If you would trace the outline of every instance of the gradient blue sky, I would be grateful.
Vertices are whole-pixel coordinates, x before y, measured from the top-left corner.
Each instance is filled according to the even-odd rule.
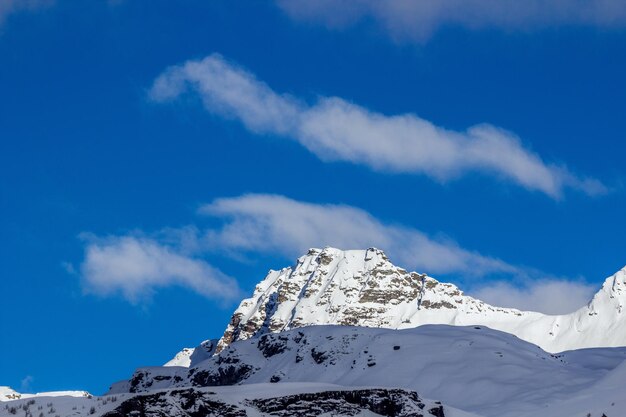
[[[562,11],[533,9],[521,19],[503,19],[508,10],[486,14],[475,0],[476,13],[448,16],[415,8],[400,14],[361,3],[361,10],[326,9],[327,3],[294,2],[116,1],[34,1],[26,8],[11,0],[0,8],[0,228],[1,278],[0,384],[28,391],[84,389],[101,394],[110,383],[129,376],[137,366],[162,364],[181,348],[220,335],[242,295],[249,294],[268,269],[288,266],[307,246],[381,246],[397,263],[458,284],[492,302],[542,310],[574,308],[625,263],[626,197],[623,187],[626,147],[626,13],[620,5],[608,18],[598,9],[593,20]],[[439,152],[421,162],[403,147],[421,141],[424,131],[404,126],[407,119],[438,127],[434,141],[451,141],[456,157],[439,161]],[[503,129],[476,151],[463,147],[476,139],[466,129],[484,123]],[[331,96],[360,115],[356,123],[347,123],[322,105]],[[333,122],[337,132],[314,132],[302,122],[322,113],[313,130]],[[238,90],[222,82],[232,75],[251,88]],[[271,114],[273,99],[287,102],[287,113]],[[520,155],[536,162],[510,173]],[[190,61],[203,71],[192,73],[179,65]],[[376,149],[396,150],[382,163]],[[165,90],[153,86],[157,78],[167,83]],[[546,172],[537,181],[537,166]],[[434,159],[440,168],[427,168]]]

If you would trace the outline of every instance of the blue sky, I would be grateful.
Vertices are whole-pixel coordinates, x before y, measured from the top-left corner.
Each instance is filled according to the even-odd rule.
[[[266,2],[143,1],[75,2],[69,0],[20,2],[9,0],[0,7],[0,216],[1,281],[0,384],[28,391],[84,389],[101,394],[112,382],[127,377],[137,366],[162,364],[181,348],[221,334],[235,306],[271,268],[287,267],[309,246],[382,247],[396,263],[455,283],[493,303],[556,312],[581,306],[606,277],[626,265],[623,240],[626,235],[624,178],[626,70],[626,8],[616,1],[592,1],[579,10],[560,2],[529,2],[523,11],[507,0],[494,9],[488,0],[475,0],[460,8],[435,9],[398,2],[381,6],[369,1],[335,7],[326,1]]]

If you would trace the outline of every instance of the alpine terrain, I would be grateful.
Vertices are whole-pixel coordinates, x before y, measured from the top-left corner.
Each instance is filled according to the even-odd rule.
[[[426,274],[410,272],[394,265],[380,249],[346,250],[327,248],[310,250],[291,267],[271,272],[257,285],[251,298],[242,301],[219,339],[207,339],[194,349],[185,348],[163,366],[139,368],[126,380],[115,383],[104,396],[61,397],[21,396],[8,388],[0,390],[0,416],[39,414],[65,416],[97,415],[110,416],[350,416],[523,417],[528,416],[569,417],[623,417],[626,413],[623,385],[626,381],[626,324],[622,307],[626,299],[626,268],[609,277],[586,306],[570,314],[554,316],[493,306],[468,296],[454,285],[440,282]]]

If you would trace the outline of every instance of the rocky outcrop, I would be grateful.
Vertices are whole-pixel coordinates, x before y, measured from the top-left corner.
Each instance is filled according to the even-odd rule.
[[[314,417],[323,415],[357,416],[366,410],[382,416],[395,417],[422,417],[426,416],[445,417],[443,408],[440,404],[428,407],[423,403],[415,392],[398,389],[363,389],[362,390],[330,391],[299,394],[267,399],[263,399],[250,401],[259,411],[270,416],[287,417],[293,416]]]
[[[214,393],[208,392],[202,392],[192,389],[186,389],[167,392],[160,392],[148,395],[138,395],[124,401],[113,410],[103,414],[103,417],[153,416],[158,417],[203,417],[210,416],[233,417],[247,417],[246,411],[236,405],[228,404],[216,399]]]
[[[150,416],[159,417],[204,417],[209,416],[232,417],[245,417],[251,415],[286,417],[290,416],[313,417],[324,415],[349,416],[361,415],[365,411],[381,416],[394,417],[445,417],[443,406],[437,403],[431,404],[424,403],[415,392],[398,389],[369,389],[310,392],[267,398],[251,398],[242,402],[228,403],[220,399],[214,392],[191,389],[158,392],[146,395],[137,395],[123,401],[114,409],[103,414],[104,417]]]

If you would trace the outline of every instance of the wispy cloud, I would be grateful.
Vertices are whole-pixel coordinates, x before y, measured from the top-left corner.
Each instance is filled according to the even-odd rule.
[[[515,286],[508,282],[500,281],[486,284],[475,291],[471,294],[484,301],[494,305],[542,312],[548,314],[563,314],[572,312],[583,306],[590,300],[597,288],[581,281],[576,281],[553,279],[538,279],[524,282],[521,287]]]
[[[457,26],[472,30],[492,28],[508,31],[527,31],[559,26],[581,26],[605,28],[626,28],[626,3],[620,0],[589,0],[585,1],[567,0],[441,0],[434,1],[424,0],[391,0],[387,1],[369,0],[339,1],[327,0],[277,0],[277,4],[287,15],[296,20],[322,24],[330,28],[343,28],[365,20],[372,20],[395,40],[423,42],[439,29],[446,26]]]
[[[241,295],[236,281],[204,261],[184,254],[177,248],[149,238],[130,235],[101,238],[85,235],[86,244],[85,255],[80,271],[83,285],[86,292],[106,296],[119,293],[130,302],[137,303],[150,297],[156,289],[169,286],[180,286],[185,287],[207,298],[229,301],[235,300]]]
[[[20,392],[23,393],[30,393],[32,389],[32,384],[34,381],[34,377],[30,375],[28,375],[20,380]]]
[[[2,25],[8,16],[13,13],[20,12],[18,11],[35,10],[44,7],[50,6],[55,0],[0,0],[0,25]]]
[[[567,187],[592,195],[605,193],[607,189],[600,181],[575,175],[566,166],[547,162],[523,145],[520,139],[512,133],[488,124],[480,124],[463,131],[447,130],[413,114],[389,116],[374,112],[338,97],[321,97],[313,106],[289,95],[277,93],[249,72],[226,60],[219,55],[213,54],[202,60],[188,62],[168,69],[156,79],[149,93],[150,98],[158,103],[174,100],[186,92],[199,94],[207,111],[226,118],[238,120],[252,132],[260,134],[275,134],[295,140],[324,161],[343,161],[366,166],[373,170],[386,172],[424,174],[442,183],[472,172],[477,172],[498,177],[517,184],[527,189],[540,191],[554,198],[560,198]]]
[[[364,210],[347,205],[315,204],[293,200],[280,195],[252,194],[233,198],[222,198],[200,208],[201,213],[222,219],[226,222],[220,230],[207,230],[205,238],[208,247],[231,251],[278,254],[293,258],[299,256],[312,247],[331,246],[346,249],[361,249],[375,246],[382,249],[396,262],[403,266],[433,273],[461,273],[473,277],[496,273],[512,274],[518,269],[498,259],[464,249],[451,239],[436,239],[414,228],[390,224],[380,221]]]

